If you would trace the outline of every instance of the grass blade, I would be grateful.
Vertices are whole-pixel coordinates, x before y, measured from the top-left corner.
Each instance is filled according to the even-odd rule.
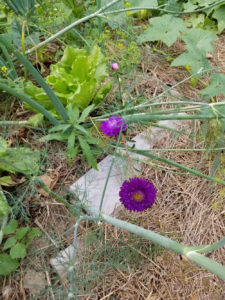
[[[0,42],[2,42],[18,59],[24,66],[32,75],[35,79],[45,91],[46,93],[49,97],[58,112],[61,116],[65,123],[69,119],[66,111],[64,107],[61,102],[55,94],[50,87],[39,73],[25,57],[18,51],[7,41],[4,38],[0,37]]]
[[[46,109],[36,102],[29,97],[25,94],[21,93],[14,88],[12,88],[8,85],[4,84],[0,82],[0,89],[1,89],[14,96],[20,99],[28,104],[37,110],[42,114],[54,125],[59,125],[59,121],[54,118],[51,113],[49,113]]]

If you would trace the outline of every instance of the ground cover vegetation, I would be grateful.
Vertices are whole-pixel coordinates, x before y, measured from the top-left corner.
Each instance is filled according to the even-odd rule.
[[[223,282],[225,278],[224,255],[224,190],[225,180],[224,176],[225,86],[225,54],[223,50],[225,22],[225,2],[210,0],[165,1],[149,0],[90,0],[84,1],[60,0],[0,0],[0,134],[0,279],[3,299],[211,299],[212,294],[222,297],[224,293]],[[76,196],[68,192],[68,187],[91,167],[98,170],[97,163],[108,154],[113,154],[112,165],[118,153],[128,160],[132,175],[124,181],[118,196],[123,207],[118,219],[101,213],[103,198],[97,215],[91,215],[88,208],[82,204]],[[160,128],[161,137],[157,138],[152,150],[146,151],[125,145],[137,134],[147,128]],[[70,244],[74,246],[71,262],[66,277],[62,278],[49,266],[49,259]],[[144,166],[141,172],[134,176],[131,153],[142,154]],[[35,290],[28,285],[27,273],[32,269],[43,278],[37,281]],[[84,252],[80,263],[74,267],[74,262],[79,253],[78,236],[82,237]],[[163,120],[180,122],[180,129],[157,124]],[[109,166],[105,187],[112,170]]]

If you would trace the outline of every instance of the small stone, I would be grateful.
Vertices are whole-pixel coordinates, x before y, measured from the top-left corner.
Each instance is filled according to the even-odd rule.
[[[29,289],[30,293],[34,295],[37,295],[41,293],[45,288],[47,284],[46,278],[44,272],[37,272],[33,270],[28,270],[25,275],[23,279],[23,284],[25,289]]]

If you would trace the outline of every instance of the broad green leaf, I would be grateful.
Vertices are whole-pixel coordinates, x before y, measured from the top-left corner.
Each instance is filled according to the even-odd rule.
[[[0,185],[6,186],[10,186],[13,182],[10,176],[2,176],[4,177],[0,177]]]
[[[8,238],[4,244],[3,250],[6,250],[12,247],[16,244],[17,241],[15,237],[11,237],[9,238]]]
[[[26,248],[24,244],[22,243],[18,243],[12,247],[10,251],[10,256],[14,259],[21,258],[21,259],[25,257],[26,255]]]
[[[94,105],[98,105],[103,99],[104,101],[105,96],[109,93],[112,88],[112,81],[110,80],[108,81],[99,89],[92,102],[93,102]]]
[[[212,16],[213,18],[217,20],[218,24],[218,32],[221,33],[225,28],[225,5],[221,6],[220,6],[216,8]]]
[[[212,43],[218,39],[216,34],[210,31],[205,30],[201,29],[191,28],[193,29],[188,29],[183,32],[182,38],[186,44],[187,49],[190,53],[192,52],[196,52],[196,50],[197,50],[203,54],[206,54],[206,52],[214,52],[214,47]]]
[[[8,141],[5,141],[0,135],[0,156],[2,156],[6,151],[8,147],[7,142]]]
[[[125,13],[121,13],[114,15],[115,14],[110,15],[110,17],[106,19],[104,19],[101,21],[108,23],[109,26],[113,29],[121,28],[121,27],[126,25],[127,23],[127,18]],[[124,1],[119,1],[110,7],[105,11],[108,11],[106,12],[113,11],[125,8],[125,4]],[[101,5],[102,7],[111,2],[111,0],[101,0]]]
[[[7,275],[14,271],[18,268],[19,264],[19,262],[17,260],[13,259],[7,254],[3,253],[4,254],[0,254],[0,275],[6,276]]]
[[[75,147],[75,141],[76,135],[76,131],[72,131],[70,135],[69,134],[68,143],[68,151],[71,152]]]
[[[74,128],[75,128],[81,132],[86,135],[89,135],[89,132],[81,125],[77,125],[79,124],[75,125],[74,124]]]
[[[196,28],[198,27],[202,27],[204,24],[205,19],[205,15],[203,14],[191,14],[186,20],[185,18],[184,24],[188,27]]]
[[[183,21],[181,18],[175,17],[172,15],[167,14],[162,16],[158,17],[151,18],[150,21],[151,25],[142,33],[138,39],[138,43],[142,43],[148,41],[156,41],[160,40],[166,44],[167,46],[171,46],[180,36],[180,31],[181,33],[184,29]]]
[[[88,144],[83,138],[79,137],[78,137],[81,148],[84,155],[87,159],[87,160],[92,167],[96,170],[98,170],[97,166],[97,162],[92,153],[91,150],[90,146]]]
[[[208,61],[205,57],[204,53],[199,52],[201,51],[196,50],[195,52],[191,52],[187,51],[182,54],[175,59],[172,63],[171,66],[186,66],[186,65],[190,66],[193,73],[195,74],[199,72],[210,68],[210,65]]]
[[[63,141],[67,140],[69,135],[64,133],[53,133],[55,134],[50,134],[43,137],[39,139],[39,141],[44,142],[50,141],[53,140]]]
[[[157,0],[127,0],[129,1],[126,1],[130,3],[130,7],[135,8],[148,8],[157,7],[158,5],[158,4]]]
[[[79,146],[75,146],[77,147],[74,147],[70,149],[68,148],[67,152],[66,153],[67,157],[70,159],[71,159],[75,158],[78,153],[79,149]],[[70,161],[68,161],[69,166],[70,165]]]
[[[84,110],[81,115],[78,121],[78,123],[81,123],[85,121],[85,120],[89,115],[94,108],[94,105],[93,104],[89,106],[85,109]]]
[[[45,92],[43,88],[39,88],[34,85],[31,81],[29,81],[25,83],[24,88],[24,92],[41,105],[46,109],[50,111],[50,110],[54,110],[55,112],[56,114],[56,109],[55,111],[54,108],[53,104]],[[31,110],[37,112],[35,109],[27,104],[25,104],[25,106],[26,108]]]
[[[101,89],[101,88],[105,80],[108,76],[107,69],[107,64],[106,57],[101,52],[98,46],[93,47],[89,55],[86,50],[75,48],[68,46],[65,50],[61,61],[50,67],[51,71],[50,75],[46,77],[46,81],[52,88],[57,97],[59,98],[64,107],[68,107],[69,103],[73,109],[76,106],[83,110],[92,102],[100,90],[101,90],[101,97],[98,97],[98,102],[104,99],[104,98],[109,91],[109,84],[107,85],[108,89]],[[25,84],[24,91],[27,94],[51,113],[54,117],[59,119],[60,117],[53,104],[42,88],[38,88],[33,83],[29,82]],[[32,107],[27,106],[27,108],[33,110]],[[73,119],[70,115],[71,120],[75,120],[75,116]]]
[[[76,106],[73,108],[71,103],[69,103],[69,105],[67,107],[68,111],[69,119],[70,120],[72,124],[74,124],[78,122],[78,120],[80,113],[79,108]]]
[[[0,157],[0,170],[7,171],[14,173],[20,172],[28,174],[33,174],[38,172],[39,168],[39,166],[40,152],[32,150],[28,148],[20,147],[17,147],[13,148],[8,148],[8,149],[4,155]]]
[[[1,217],[6,215],[10,209],[10,207],[7,202],[2,191],[1,190],[1,185],[0,188],[0,219]]]
[[[16,220],[12,219],[3,229],[3,233],[6,234],[10,234],[15,233],[16,229],[18,225],[18,222]]]
[[[192,11],[198,8],[198,6],[197,5],[192,2],[194,1],[189,1],[185,3],[183,3],[184,12],[185,11]]]
[[[40,125],[41,124],[42,124],[44,117],[44,115],[40,113],[38,113],[33,116],[29,118],[28,123],[30,125],[36,127]]]
[[[202,95],[210,97],[208,98],[213,97],[219,94],[223,94],[225,97],[225,75],[221,73],[214,73],[211,77],[210,81],[209,86],[202,90],[200,92],[201,96]]]
[[[20,240],[28,233],[29,229],[29,227],[21,227],[23,228],[19,228],[16,232],[15,238],[18,240]]]
[[[61,125],[57,125],[49,129],[49,132],[61,131],[64,132],[72,126],[69,124],[59,124]]]

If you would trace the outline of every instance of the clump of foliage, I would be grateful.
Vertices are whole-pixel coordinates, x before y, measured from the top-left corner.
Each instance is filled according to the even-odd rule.
[[[51,74],[45,80],[51,85],[53,90],[64,106],[68,109],[68,105],[72,105],[72,109],[78,107],[81,111],[91,104],[98,105],[105,97],[111,88],[111,81],[107,81],[106,78],[108,77],[106,61],[98,46],[94,46],[89,56],[86,50],[82,49],[79,49],[68,46],[65,50],[61,60],[54,65],[51,65]],[[52,103],[42,88],[38,88],[31,82],[27,82],[23,90],[37,102],[49,111],[56,117],[59,117]],[[30,109],[34,109],[29,106]]]
[[[42,233],[36,228],[30,228],[29,226],[23,227],[18,228],[18,222],[13,218],[3,229],[2,231],[4,235],[8,236],[4,243],[3,247],[0,254],[0,275],[7,275],[14,271],[19,267],[19,263],[18,259],[23,259],[26,255],[26,251],[32,239],[40,235]]]

